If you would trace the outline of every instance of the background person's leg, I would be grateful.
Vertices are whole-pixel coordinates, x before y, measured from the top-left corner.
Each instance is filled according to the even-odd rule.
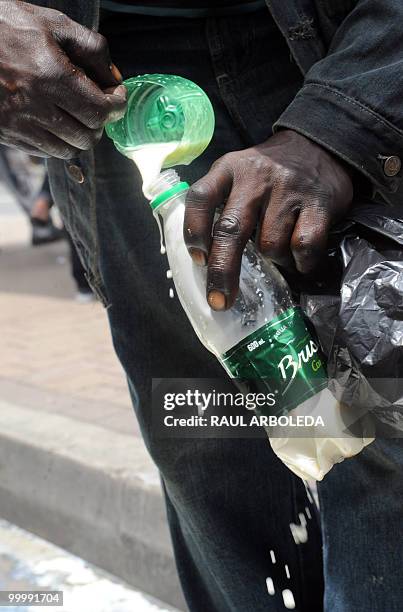
[[[400,612],[403,608],[403,583],[402,578],[403,554],[403,440],[378,440],[366,448],[360,455],[335,466],[319,486],[324,545],[324,560],[326,581],[325,598],[325,612]]]
[[[26,167],[29,162],[29,157],[27,154],[11,149],[5,145],[0,144],[0,179],[14,195],[18,204],[28,217],[30,218],[33,201],[37,191],[29,181],[28,168]]]
[[[42,186],[36,198],[33,199],[30,215],[30,220],[32,227],[32,242],[33,246],[38,246],[61,240],[65,238],[65,232],[54,225],[50,211],[53,206],[53,200],[51,194],[49,181],[46,169]]]
[[[63,232],[53,224],[50,209],[53,203],[51,198],[49,184],[46,173],[32,163],[31,157],[25,153],[0,144],[0,181],[4,183],[13,195],[17,203],[27,216],[32,227],[32,246],[37,246],[60,240],[64,237]]]

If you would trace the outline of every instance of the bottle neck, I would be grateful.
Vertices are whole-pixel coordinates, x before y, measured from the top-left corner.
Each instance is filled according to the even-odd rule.
[[[180,194],[184,194],[189,188],[189,186],[186,182],[182,182],[177,172],[171,168],[162,172],[156,180],[149,186],[148,191],[152,198],[150,204],[150,205],[154,213],[164,213],[169,207],[170,202],[175,201]]]

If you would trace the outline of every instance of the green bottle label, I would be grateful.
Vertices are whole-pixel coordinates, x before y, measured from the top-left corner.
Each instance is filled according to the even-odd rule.
[[[257,330],[233,347],[222,356],[222,363],[233,378],[244,379],[255,381],[253,385],[261,389],[273,393],[276,399],[275,407],[268,412],[262,414],[286,414],[309,398],[315,395],[327,386],[327,378],[324,366],[324,360],[318,345],[313,339],[305,323],[300,309],[293,307]]]

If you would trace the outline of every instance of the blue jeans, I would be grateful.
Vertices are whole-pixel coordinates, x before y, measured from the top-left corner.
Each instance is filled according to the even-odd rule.
[[[320,612],[323,608],[323,573],[321,536],[317,516],[301,481],[292,475],[275,457],[264,435],[258,439],[156,439],[152,432],[150,398],[152,377],[222,377],[222,369],[196,338],[178,302],[169,298],[165,259],[159,255],[159,237],[149,208],[142,196],[139,177],[131,162],[119,154],[107,138],[95,149],[96,207],[90,215],[97,234],[97,246],[90,253],[85,247],[88,227],[75,221],[72,209],[80,220],[89,203],[62,204],[68,225],[74,230],[92,278],[94,260],[100,273],[101,294],[107,305],[115,349],[127,374],[135,409],[149,452],[160,470],[179,576],[191,612],[284,612],[281,590],[291,588],[298,612]],[[143,17],[106,19],[101,28],[109,39],[113,59],[125,76],[149,72],[175,73],[196,80],[209,94],[216,112],[217,126],[214,140],[204,155],[190,167],[179,168],[182,179],[191,183],[204,174],[220,155],[262,141],[271,135],[271,126],[302,84],[302,78],[267,11],[251,15],[203,20],[156,19]],[[402,478],[398,470],[403,462],[401,446],[390,442],[371,446],[362,455],[336,467],[320,488],[325,551],[326,612],[398,612],[403,595],[393,560],[393,547],[401,537],[398,501],[402,499]],[[308,542],[295,545],[289,523],[299,523],[298,515],[307,508],[312,518],[308,520]],[[275,595],[268,595],[266,577],[274,579]],[[277,560],[273,565],[270,550]]]
[[[324,554],[325,596],[325,612],[398,612],[402,610],[403,594],[402,568],[403,552],[403,535],[402,531],[403,511],[403,445],[401,439],[378,440],[369,446],[358,456],[334,467],[318,488],[321,508]]]

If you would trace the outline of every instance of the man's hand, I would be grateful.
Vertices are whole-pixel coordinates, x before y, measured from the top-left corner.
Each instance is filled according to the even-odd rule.
[[[76,157],[80,151],[89,149],[99,140],[105,122],[119,117],[124,113],[126,104],[126,89],[120,84],[120,75],[110,60],[107,42],[102,36],[79,25],[58,11],[38,7],[18,1],[2,1],[0,3],[0,142],[20,148],[32,154],[62,158]]]
[[[215,310],[226,310],[234,304],[238,290],[241,259],[246,244],[257,226],[257,247],[261,253],[285,268],[295,267],[304,274],[314,270],[324,254],[329,230],[332,224],[346,213],[352,200],[353,188],[350,173],[341,161],[310,140],[290,130],[283,130],[262,144],[242,151],[227,154],[217,161],[206,176],[193,185],[188,194],[184,228],[184,238],[193,260],[200,265],[208,265],[207,295],[210,306]],[[216,209],[226,203],[218,221],[214,224]]]

